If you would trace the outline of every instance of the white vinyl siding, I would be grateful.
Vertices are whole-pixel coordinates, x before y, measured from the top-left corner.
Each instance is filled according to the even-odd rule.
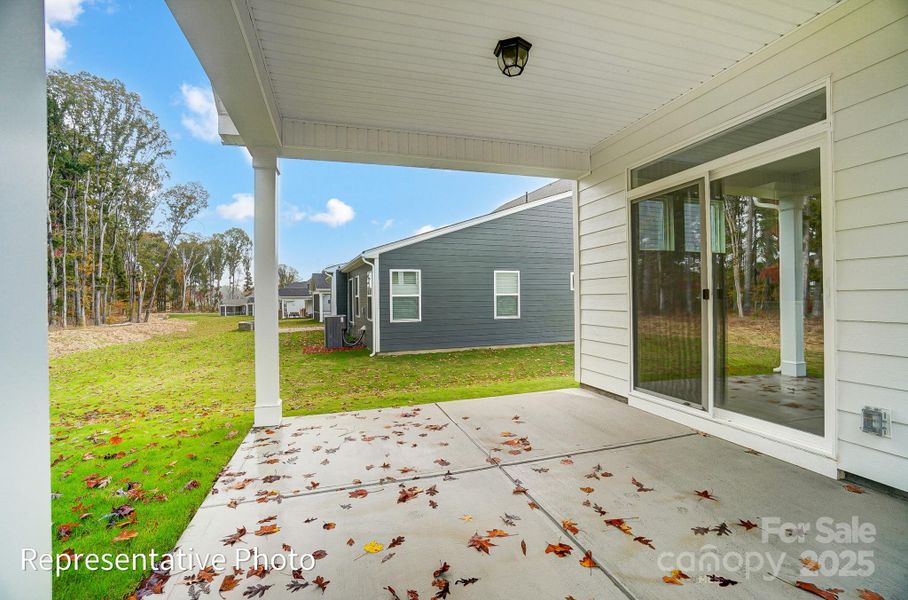
[[[372,274],[370,271],[366,276],[366,318],[371,321],[373,318],[373,287]]]
[[[494,271],[494,319],[516,319],[520,318],[520,271]]]
[[[390,306],[391,322],[416,322],[421,321],[421,270],[390,270]]]
[[[834,253],[835,268],[828,274],[837,327],[825,334],[838,336],[835,347],[838,468],[903,489],[908,489],[908,440],[904,438],[878,439],[858,431],[860,408],[866,404],[891,409],[894,429],[908,424],[908,377],[908,347],[880,342],[871,348],[856,341],[878,339],[880,322],[893,333],[906,321],[902,308],[908,296],[908,209],[904,199],[908,186],[908,5],[899,0],[847,1],[696,89],[600,144],[592,153],[592,172],[579,182],[578,223],[580,310],[581,335],[576,345],[582,383],[624,396],[629,394],[628,240],[626,198],[627,170],[779,98],[829,77],[829,116],[833,124],[831,160],[835,206],[835,236],[823,250]]]

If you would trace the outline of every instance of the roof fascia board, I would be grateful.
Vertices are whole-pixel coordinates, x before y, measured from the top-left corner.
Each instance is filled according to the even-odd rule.
[[[165,0],[184,35],[193,49],[244,144],[248,146],[280,147],[279,116],[268,88],[263,87],[241,18],[242,10],[249,11],[243,0],[232,0],[229,5],[222,0]],[[237,7],[236,2],[243,2],[242,9]]]

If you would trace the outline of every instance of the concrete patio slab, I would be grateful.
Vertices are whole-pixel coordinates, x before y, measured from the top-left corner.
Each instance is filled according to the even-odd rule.
[[[557,520],[570,519],[579,526],[578,541],[602,561],[603,565],[638,598],[804,598],[810,595],[766,574],[773,569],[769,561],[782,565],[776,575],[791,583],[801,580],[826,588],[843,588],[842,598],[857,598],[859,588],[874,590],[885,598],[905,598],[908,590],[908,503],[877,492],[849,493],[844,484],[766,456],[750,454],[746,449],[716,438],[699,435],[502,468],[528,488],[530,496]],[[853,533],[853,519],[872,524],[875,534],[865,539],[824,542],[823,527],[840,527]],[[661,578],[677,567],[693,578],[682,586],[666,585]],[[707,578],[712,573],[739,582],[721,587]],[[801,564],[800,558],[818,561],[822,567],[815,573]],[[607,523],[607,519],[624,519],[629,533]],[[750,574],[736,568],[739,559],[752,561]],[[778,535],[784,529],[804,530],[802,534]],[[833,574],[841,567],[853,571],[847,576]],[[874,569],[871,575],[858,576],[866,566]],[[698,496],[696,492],[708,492],[714,499]]]
[[[200,560],[221,552],[230,566],[239,552],[257,549],[262,555],[327,552],[300,580],[286,567],[257,577],[246,560],[241,573],[224,568],[199,576],[199,565],[173,573],[165,589],[166,598],[206,597],[222,589],[224,598],[300,598],[317,591],[316,577],[330,581],[323,597],[392,600],[410,600],[409,589],[423,599],[440,598],[447,581],[451,599],[542,598],[810,598],[808,592],[793,586],[799,581],[844,590],[838,598],[857,598],[865,588],[887,599],[908,597],[908,502],[875,491],[852,487],[705,435],[579,389],[559,391],[353,413],[288,418],[280,429],[251,431],[178,544]],[[487,555],[468,545],[474,533],[492,544]],[[546,550],[550,543],[570,545],[571,555],[560,558]],[[817,536],[835,528],[856,538],[827,540]],[[446,562],[450,568],[433,587],[433,572]],[[579,562],[588,550],[597,565],[587,570]],[[372,539],[383,545],[374,555],[363,550]],[[241,527],[246,531],[233,546],[225,543]]]
[[[551,392],[530,393],[482,399],[447,402],[438,406],[492,457],[504,464],[649,441],[694,433],[691,429],[583,389],[567,389]]]
[[[437,406],[431,405],[287,418],[284,425],[271,431],[252,432],[244,441],[215,484],[216,494],[209,495],[203,506],[256,500],[262,494],[289,496],[305,493],[314,489],[321,490],[443,473],[487,466],[485,455],[470,442]]]
[[[274,586],[263,593],[263,598],[287,598],[392,599],[388,585],[404,600],[412,589],[424,600],[441,591],[432,585],[434,572],[447,562],[451,567],[443,577],[450,585],[451,599],[546,598],[610,599],[627,597],[598,569],[588,569],[578,564],[583,554],[574,548],[570,555],[562,558],[544,551],[549,543],[570,542],[559,528],[540,511],[529,508],[525,495],[512,493],[512,484],[500,470],[494,468],[450,477],[436,476],[405,484],[423,490],[410,500],[398,503],[399,485],[372,486],[365,498],[350,498],[348,492],[336,491],[291,498],[279,503],[243,503],[234,509],[219,505],[199,510],[179,544],[201,556],[223,553],[232,566],[236,555],[254,545],[263,555],[287,554],[284,544],[300,553],[327,552],[325,557],[315,562],[315,568],[301,574],[310,585],[299,593],[291,592],[292,569],[274,570],[261,578],[247,575],[251,562],[245,562],[238,587],[221,595],[226,599],[240,598],[254,585]],[[174,576],[166,586],[164,598],[181,600],[191,597],[183,578]],[[495,528],[508,537],[492,537],[488,555],[467,545],[474,533],[485,536]],[[232,567],[221,572],[209,583],[214,598],[227,575],[233,573]],[[228,547],[221,540],[242,527],[247,531],[240,542]],[[374,540],[383,545],[383,550],[373,554],[365,553],[364,545]],[[255,536],[256,529],[275,524],[280,530],[270,535]],[[312,583],[319,576],[331,582],[322,595]],[[400,536],[401,544],[392,547],[392,540]],[[199,568],[183,575],[196,574]]]

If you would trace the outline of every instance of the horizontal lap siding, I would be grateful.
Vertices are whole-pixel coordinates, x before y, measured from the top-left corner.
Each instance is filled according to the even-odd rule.
[[[849,0],[819,19],[743,61],[700,89],[680,98],[594,149],[591,174],[579,182],[579,223],[581,322],[580,372],[583,383],[626,395],[630,371],[628,343],[628,263],[625,170],[666,152],[669,148],[829,75],[833,125],[833,190],[835,197],[835,240],[826,246],[835,252],[836,357],[840,468],[904,489],[908,486],[908,370],[908,142],[908,3],[897,0]],[[859,432],[859,408],[868,404],[891,409],[895,424],[893,437],[884,441]],[[871,467],[874,460],[887,468]]]
[[[573,268],[573,238],[571,200],[566,198],[383,253],[379,257],[380,274],[381,314],[380,350],[386,352],[560,342],[571,342],[574,333],[573,302],[569,275]],[[422,277],[422,321],[417,323],[390,323],[389,273],[390,269],[420,269]],[[493,274],[495,270],[520,270],[521,319],[494,319]]]

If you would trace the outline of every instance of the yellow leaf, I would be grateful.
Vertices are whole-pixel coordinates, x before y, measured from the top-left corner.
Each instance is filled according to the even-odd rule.
[[[373,540],[364,545],[363,550],[368,553],[379,553],[384,549],[384,545],[377,541]]]

